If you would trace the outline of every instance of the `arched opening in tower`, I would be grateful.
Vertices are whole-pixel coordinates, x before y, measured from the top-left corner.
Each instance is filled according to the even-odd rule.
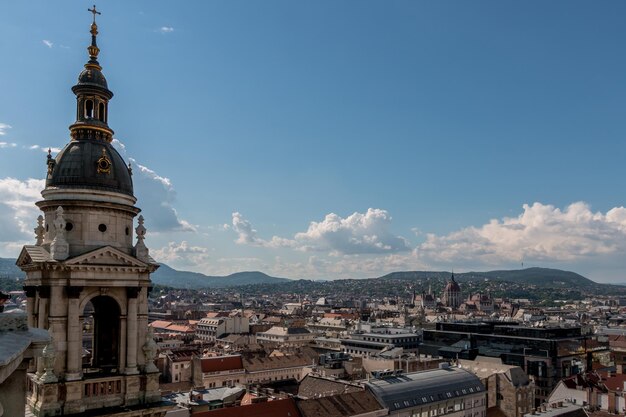
[[[96,296],[88,302],[83,311],[83,367],[85,372],[98,372],[111,373],[115,372],[119,369],[120,333],[120,309],[118,303],[112,298],[108,296]]]
[[[105,115],[105,107],[103,103],[99,103],[98,106],[98,119],[103,122],[106,122]]]
[[[85,117],[88,118],[93,118],[94,114],[94,104],[92,100],[87,100],[85,104]]]

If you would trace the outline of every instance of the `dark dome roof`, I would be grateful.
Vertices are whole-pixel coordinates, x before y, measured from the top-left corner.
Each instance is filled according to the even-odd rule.
[[[93,68],[87,68],[79,74],[77,87],[84,85],[101,87],[107,89],[108,89],[106,78],[100,70]]]
[[[56,162],[52,174],[47,176],[46,187],[102,189],[108,191],[117,192],[133,196],[133,187],[131,175],[127,166],[117,151],[108,143],[99,141],[83,140],[72,140],[55,158]],[[108,173],[98,172],[98,160],[104,156],[110,163],[110,169]]]

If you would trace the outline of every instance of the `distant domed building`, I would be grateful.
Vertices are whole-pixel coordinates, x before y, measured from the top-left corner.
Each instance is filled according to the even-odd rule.
[[[458,308],[461,303],[461,291],[460,287],[456,281],[452,272],[451,278],[444,289],[441,300],[444,306],[454,308]]]

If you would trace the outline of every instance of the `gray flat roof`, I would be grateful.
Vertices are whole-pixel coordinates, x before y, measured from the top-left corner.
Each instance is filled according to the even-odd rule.
[[[474,394],[478,392],[484,392],[484,387],[478,378],[473,374],[463,369],[451,367],[450,368],[436,369],[413,373],[403,374],[396,376],[372,380],[365,383],[366,387],[391,411],[418,406],[425,404],[438,402]]]

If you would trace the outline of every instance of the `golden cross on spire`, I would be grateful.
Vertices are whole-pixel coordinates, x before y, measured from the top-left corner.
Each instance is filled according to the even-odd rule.
[[[87,10],[93,14],[93,22],[95,25],[96,19],[96,14],[101,15],[101,12],[97,11],[96,9],[96,5],[94,4],[92,9],[89,9]]]

